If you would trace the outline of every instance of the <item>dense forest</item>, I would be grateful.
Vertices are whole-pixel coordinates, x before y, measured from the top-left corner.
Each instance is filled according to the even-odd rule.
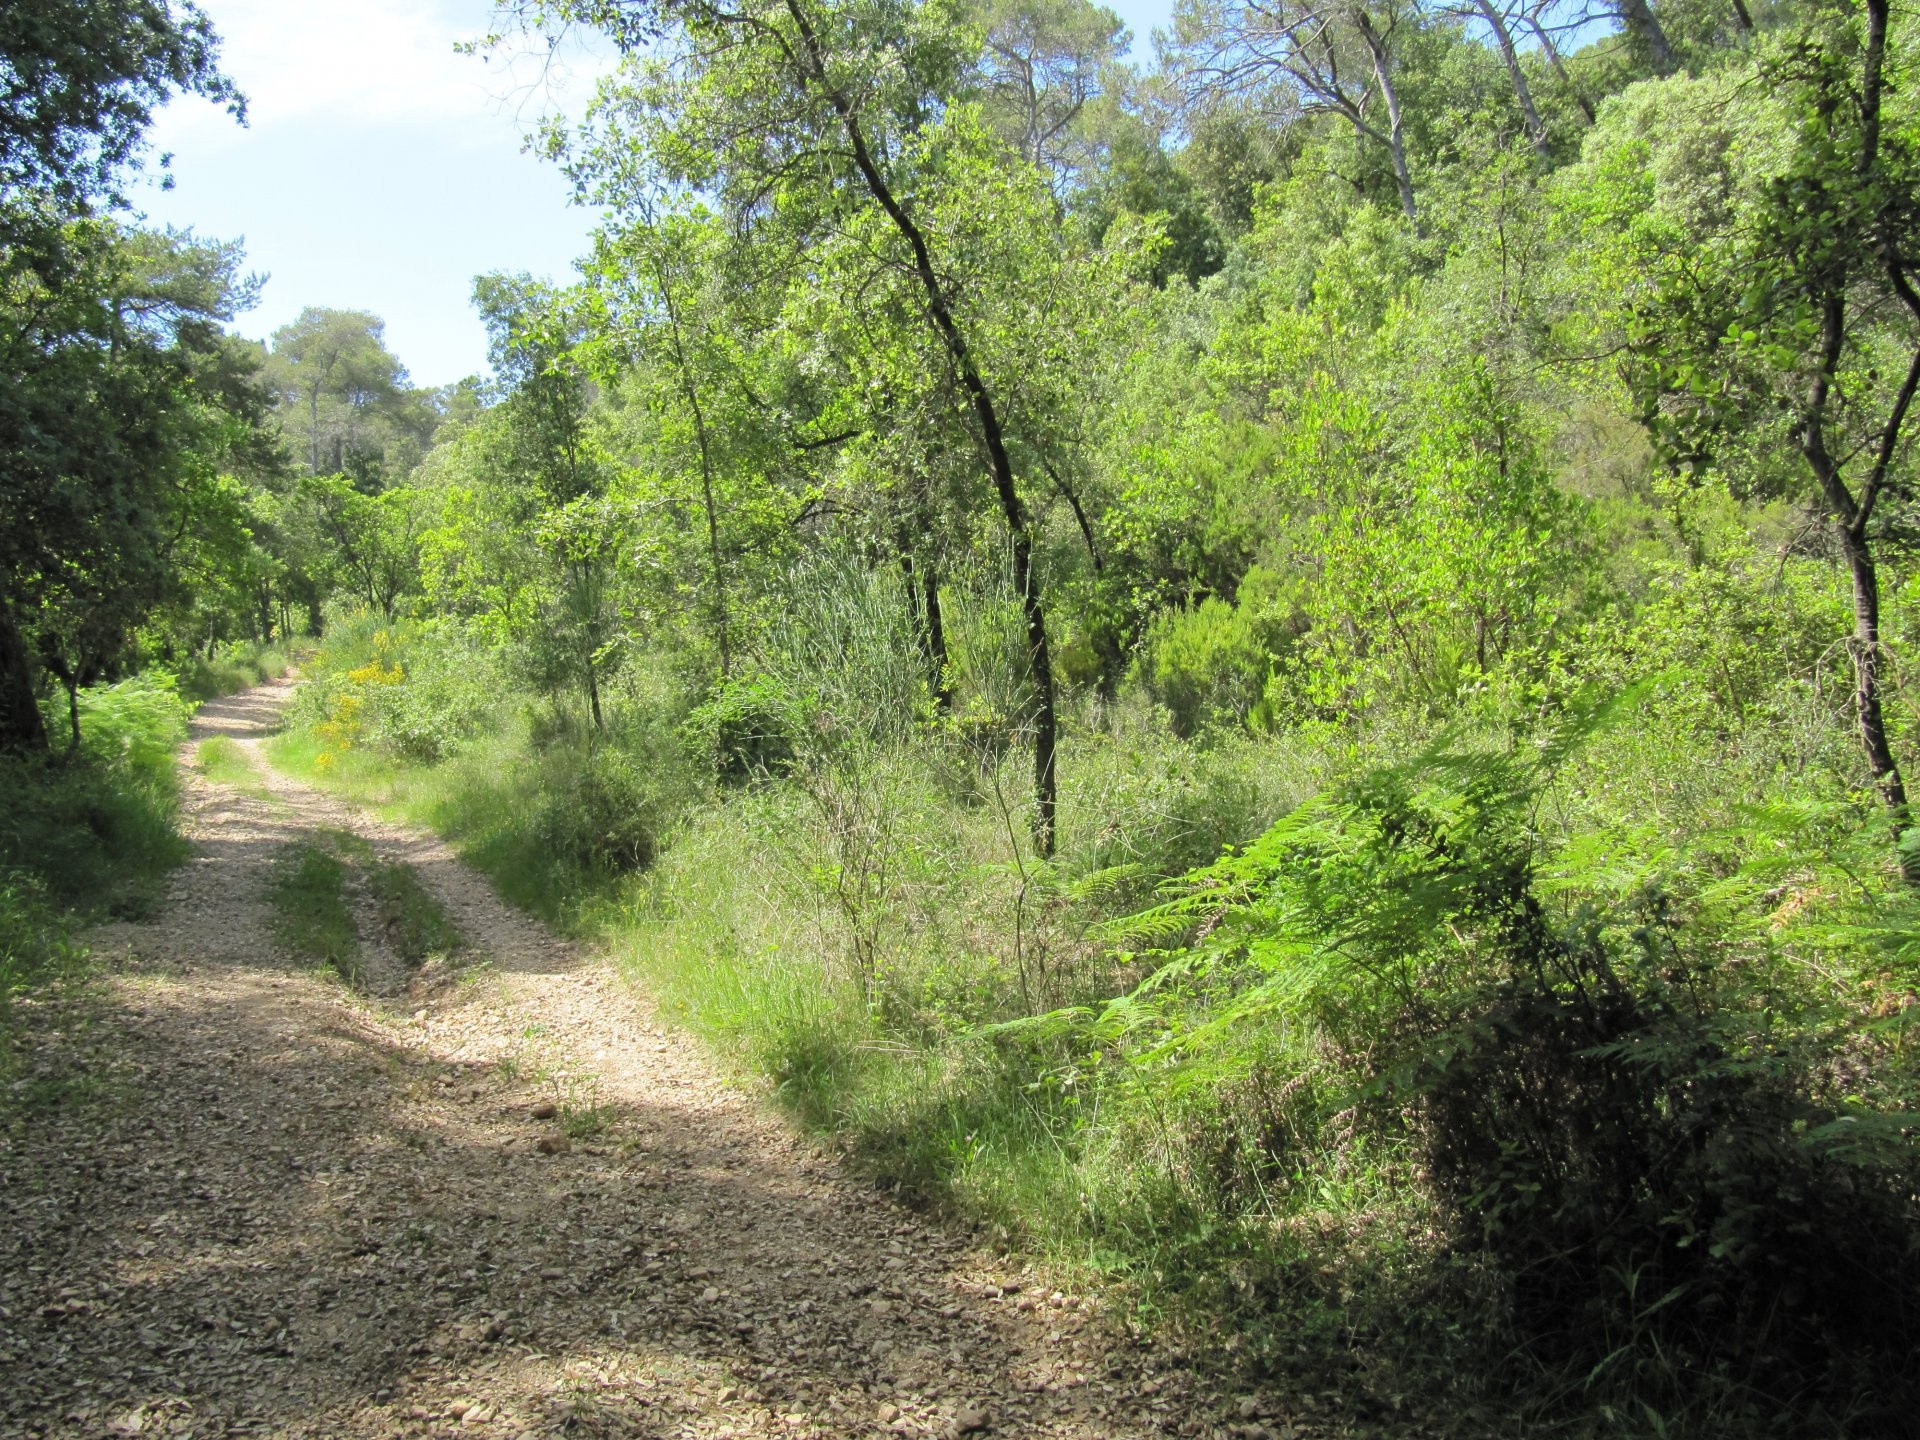
[[[123,902],[170,856],[166,744],[179,699],[242,684],[274,647],[307,654],[277,764],[447,834],[515,901],[616,951],[636,982],[883,1185],[1116,1285],[1147,1333],[1187,1337],[1208,1361],[1340,1390],[1382,1433],[1909,1434],[1920,1266],[1919,833],[1904,778],[1920,740],[1907,663],[1920,663],[1920,36],[1882,0],[1186,0],[1151,46],[1086,0],[504,0],[480,49],[597,31],[619,56],[586,109],[532,138],[604,220],[576,277],[478,276],[491,372],[442,391],[415,388],[372,314],[314,308],[260,346],[227,333],[258,288],[237,245],[140,227],[119,193],[153,107],[182,90],[243,107],[192,4],[116,0],[0,19],[0,747],[0,920],[10,989],[72,952],[71,917]]]

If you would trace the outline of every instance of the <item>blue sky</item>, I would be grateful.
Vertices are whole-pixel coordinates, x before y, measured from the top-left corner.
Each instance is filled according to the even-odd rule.
[[[387,322],[387,340],[420,385],[444,384],[485,368],[485,336],[467,301],[474,274],[517,269],[563,279],[585,248],[594,217],[569,205],[564,183],[552,166],[521,152],[522,136],[545,109],[576,109],[590,89],[595,57],[581,50],[548,67],[531,56],[484,61],[455,54],[454,45],[485,32],[491,8],[486,0],[202,0],[222,37],[225,67],[250,97],[250,123],[245,129],[197,98],[177,101],[161,113],[151,137],[156,152],[172,152],[173,189],[143,188],[133,197],[152,223],[195,228],[202,236],[245,239],[251,267],[270,275],[261,304],[233,328],[262,339],[310,305],[372,310]],[[1167,24],[1171,0],[1129,0],[1114,7],[1135,32],[1138,55],[1152,26]]]

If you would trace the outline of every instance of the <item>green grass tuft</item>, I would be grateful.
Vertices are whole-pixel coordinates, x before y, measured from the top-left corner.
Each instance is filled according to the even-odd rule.
[[[266,798],[267,792],[263,779],[237,742],[226,736],[214,736],[200,743],[195,752],[194,766],[208,780],[256,798]]]
[[[368,874],[368,883],[390,944],[404,962],[416,967],[432,956],[449,954],[462,947],[462,936],[435,899],[425,890],[412,868],[404,863],[382,862],[374,864]]]
[[[331,968],[349,983],[359,980],[361,969],[357,928],[345,894],[349,868],[335,846],[323,841],[293,845],[276,860],[269,894],[276,913],[274,929],[277,938],[291,950]]]

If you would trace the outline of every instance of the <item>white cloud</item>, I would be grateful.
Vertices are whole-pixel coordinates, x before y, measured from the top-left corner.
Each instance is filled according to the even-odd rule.
[[[493,17],[487,0],[207,0],[206,8],[222,40],[222,66],[248,97],[250,125],[257,131],[291,125],[387,129],[424,126],[456,133],[477,125],[494,136],[501,126],[524,128],[557,105],[577,109],[608,60],[580,43],[569,44],[551,64],[543,45],[521,43],[487,59],[456,53],[455,45],[484,36]],[[151,139],[159,150],[203,148],[236,142],[241,132],[226,116],[202,101],[173,103],[157,120]]]

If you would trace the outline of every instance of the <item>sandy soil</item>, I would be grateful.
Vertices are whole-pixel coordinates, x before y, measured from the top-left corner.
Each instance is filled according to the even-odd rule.
[[[0,1436],[794,1436],[982,1433],[1063,1437],[1313,1433],[1246,1401],[1204,1403],[1184,1376],[1112,1326],[1095,1301],[1053,1292],[1031,1271],[908,1212],[814,1150],[671,1031],[606,963],[512,910],[438,841],[378,822],[269,769],[260,751],[290,688],[284,682],[205,706],[192,736],[230,735],[255,762],[265,793],[225,789],[187,769],[186,825],[194,850],[156,918],[94,933],[107,977],[85,995],[31,1006],[15,1096],[0,1141]],[[414,869],[466,938],[463,954],[411,977],[386,954],[370,913],[360,922],[373,982],[355,991],[276,949],[265,888],[275,855],[321,826],[352,830]]]

